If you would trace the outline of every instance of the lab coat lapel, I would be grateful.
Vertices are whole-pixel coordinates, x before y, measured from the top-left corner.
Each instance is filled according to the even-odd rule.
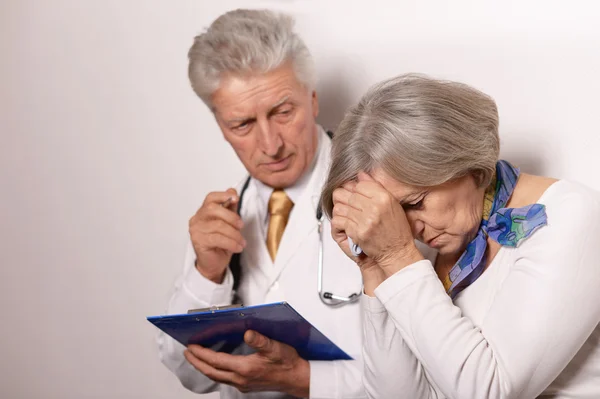
[[[244,199],[244,205],[242,209],[244,216],[244,226],[241,233],[247,242],[247,249],[243,252],[245,268],[249,270],[257,271],[270,278],[273,272],[273,264],[267,250],[262,229],[264,222],[259,216],[258,207],[262,205],[257,192],[256,187],[252,182],[248,188],[247,199]]]
[[[330,144],[330,140],[326,137],[322,137],[323,142],[317,155],[317,160],[313,172],[306,189],[299,202],[295,204],[290,216],[288,223],[283,235],[274,264],[276,273],[275,280],[290,262],[291,264],[291,259],[308,237],[317,229],[318,225],[316,217],[316,212],[318,201],[327,171],[329,158]]]

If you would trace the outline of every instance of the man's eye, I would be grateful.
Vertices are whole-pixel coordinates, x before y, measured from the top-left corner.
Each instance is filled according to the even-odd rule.
[[[293,109],[293,107],[286,107],[284,108],[280,108],[276,111],[274,115],[284,117],[288,116],[292,113]]]
[[[242,130],[249,126],[250,123],[248,122],[244,122],[238,125],[233,128],[235,130]]]

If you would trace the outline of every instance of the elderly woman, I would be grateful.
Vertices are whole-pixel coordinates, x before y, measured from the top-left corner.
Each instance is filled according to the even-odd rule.
[[[525,174],[509,162],[499,159],[498,114],[493,99],[466,85],[407,74],[376,85],[347,114],[336,133],[332,149],[333,159],[321,204],[332,221],[332,235],[344,252],[356,261],[363,275],[365,294],[363,298],[364,326],[365,386],[370,397],[387,398],[600,398],[600,264],[597,253],[600,242],[600,198],[597,193],[575,182]],[[351,252],[349,238],[363,250],[357,257]]]

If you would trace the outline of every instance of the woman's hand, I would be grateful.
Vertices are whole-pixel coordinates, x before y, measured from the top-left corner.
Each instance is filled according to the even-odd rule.
[[[345,254],[359,265],[362,271],[371,268],[378,268],[378,266],[373,259],[366,256],[364,252],[358,256],[354,256],[350,248],[348,237],[345,229],[347,222],[346,218],[340,213],[340,209],[346,206],[347,200],[352,194],[356,183],[352,182],[348,182],[343,186],[335,190],[333,194],[333,201],[334,205],[331,223],[332,229],[331,233],[333,238]]]
[[[333,215],[331,222],[332,230],[331,234],[333,238],[337,243],[343,252],[350,258],[357,263],[361,271],[363,281],[364,293],[369,296],[374,296],[374,291],[386,278],[383,271],[372,258],[366,256],[364,252],[357,257],[353,255],[350,249],[348,238],[344,228],[345,224],[344,218],[340,215],[336,215],[336,204],[345,205],[338,199],[351,196],[355,186],[355,182],[348,182],[343,187],[336,190],[333,195],[333,200],[334,204]]]
[[[358,175],[358,183],[350,182],[333,192],[334,205],[332,222],[332,236],[344,252],[350,257],[356,260],[361,269],[379,267],[384,273],[387,278],[404,267],[424,258],[415,246],[410,226],[401,205],[397,201],[382,185],[374,180],[368,174],[362,173]],[[364,254],[357,258],[351,255],[348,245],[347,237],[351,237],[363,250]]]

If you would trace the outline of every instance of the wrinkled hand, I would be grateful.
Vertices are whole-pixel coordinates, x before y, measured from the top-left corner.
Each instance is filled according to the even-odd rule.
[[[347,199],[351,196],[356,184],[355,182],[347,182],[342,188],[336,189],[333,193],[333,204],[334,204],[331,222],[331,235],[340,248],[347,256],[358,264],[362,271],[378,269],[379,268],[373,258],[367,256],[365,252],[364,252],[358,256],[354,256],[350,249],[348,238],[349,236],[346,231],[346,226],[348,222],[341,212],[345,211],[344,206],[347,206]]]
[[[243,226],[242,218],[236,213],[239,200],[237,192],[231,188],[224,192],[213,192],[208,194],[203,204],[194,216],[189,220],[189,232],[196,255],[196,267],[203,276],[218,284],[222,283],[228,265],[233,253],[240,253],[247,244],[240,231]]]
[[[258,352],[250,355],[234,355],[218,352],[196,345],[190,345],[185,352],[186,359],[199,371],[214,381],[233,386],[242,392],[269,391],[277,391],[300,397],[309,397],[310,367],[308,362],[300,357],[293,347],[268,338],[254,331],[248,330],[244,336],[244,341]]]
[[[351,237],[355,243],[361,246],[365,255],[355,259],[361,268],[372,268],[376,265],[383,270],[386,276],[390,276],[402,268],[423,258],[415,246],[413,236],[405,213],[402,207],[394,197],[380,184],[364,173],[359,173],[358,182],[350,182],[335,190],[333,194],[333,201],[332,236],[344,252],[352,258],[348,246],[347,237]]]

